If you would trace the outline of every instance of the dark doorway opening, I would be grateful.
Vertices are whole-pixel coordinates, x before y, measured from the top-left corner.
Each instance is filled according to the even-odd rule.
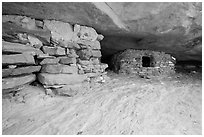
[[[143,56],[142,59],[142,67],[151,67],[151,58],[147,56]]]

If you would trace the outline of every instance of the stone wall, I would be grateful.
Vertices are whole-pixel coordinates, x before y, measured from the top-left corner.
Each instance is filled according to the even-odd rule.
[[[175,60],[176,62],[175,58],[168,54],[166,54],[163,52],[154,51],[146,50],[139,50],[127,49],[126,51],[114,55],[112,59],[112,66],[115,72],[119,73],[132,74],[136,74],[142,76],[157,76],[161,74],[163,75],[167,74],[171,74],[175,72],[174,70]],[[143,57],[148,57],[150,58],[150,62],[148,67],[144,67],[143,64]]]
[[[103,36],[97,33],[93,28],[82,26],[76,24],[73,26],[68,23],[52,20],[38,20],[23,16],[7,15],[3,15],[2,20],[2,36],[3,40],[2,47],[2,63],[3,67],[2,72],[2,81],[3,93],[7,93],[19,90],[25,85],[29,84],[37,80],[43,85],[47,92],[47,94],[55,94],[71,96],[75,95],[80,89],[92,82],[105,82],[106,75],[105,70],[109,65],[100,62],[101,54],[101,49],[100,42],[103,38]]]

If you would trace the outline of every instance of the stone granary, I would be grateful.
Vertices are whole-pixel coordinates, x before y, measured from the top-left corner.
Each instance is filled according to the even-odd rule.
[[[174,70],[174,66],[176,62],[175,58],[170,55],[163,52],[154,51],[148,50],[140,50],[128,49],[123,52],[115,55],[114,56],[112,60],[114,70],[119,73],[132,74],[138,74],[141,76],[142,76],[148,75],[155,76],[162,74],[162,75],[167,74],[171,74],[175,72]]]

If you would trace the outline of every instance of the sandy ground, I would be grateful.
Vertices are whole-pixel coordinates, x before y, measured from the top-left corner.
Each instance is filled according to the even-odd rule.
[[[179,74],[169,77],[150,79],[145,79],[134,77],[117,75],[113,73],[108,73],[110,79],[104,84],[94,86],[91,91],[81,93],[74,97],[52,97],[44,95],[44,91],[40,88],[31,86],[26,88],[17,96],[10,99],[3,99],[2,126],[3,134],[104,134],[108,135],[115,134],[115,135],[122,134],[202,134],[202,90],[201,73],[189,75]]]

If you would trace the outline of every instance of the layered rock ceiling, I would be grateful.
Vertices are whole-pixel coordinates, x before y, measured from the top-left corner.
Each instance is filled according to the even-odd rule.
[[[37,3],[6,3],[8,2],[2,4],[2,9],[3,15],[23,15],[42,20],[47,19],[52,19],[70,23],[73,24],[78,24],[92,27],[105,36],[104,40],[102,40],[102,51],[103,59],[109,59],[110,56],[119,51],[130,48],[137,49],[146,49],[159,51],[163,51],[172,55],[178,59],[176,60],[195,60],[202,61],[202,3],[131,3],[127,2],[109,3],[104,2],[100,3],[88,3],[90,2],[82,3]]]

